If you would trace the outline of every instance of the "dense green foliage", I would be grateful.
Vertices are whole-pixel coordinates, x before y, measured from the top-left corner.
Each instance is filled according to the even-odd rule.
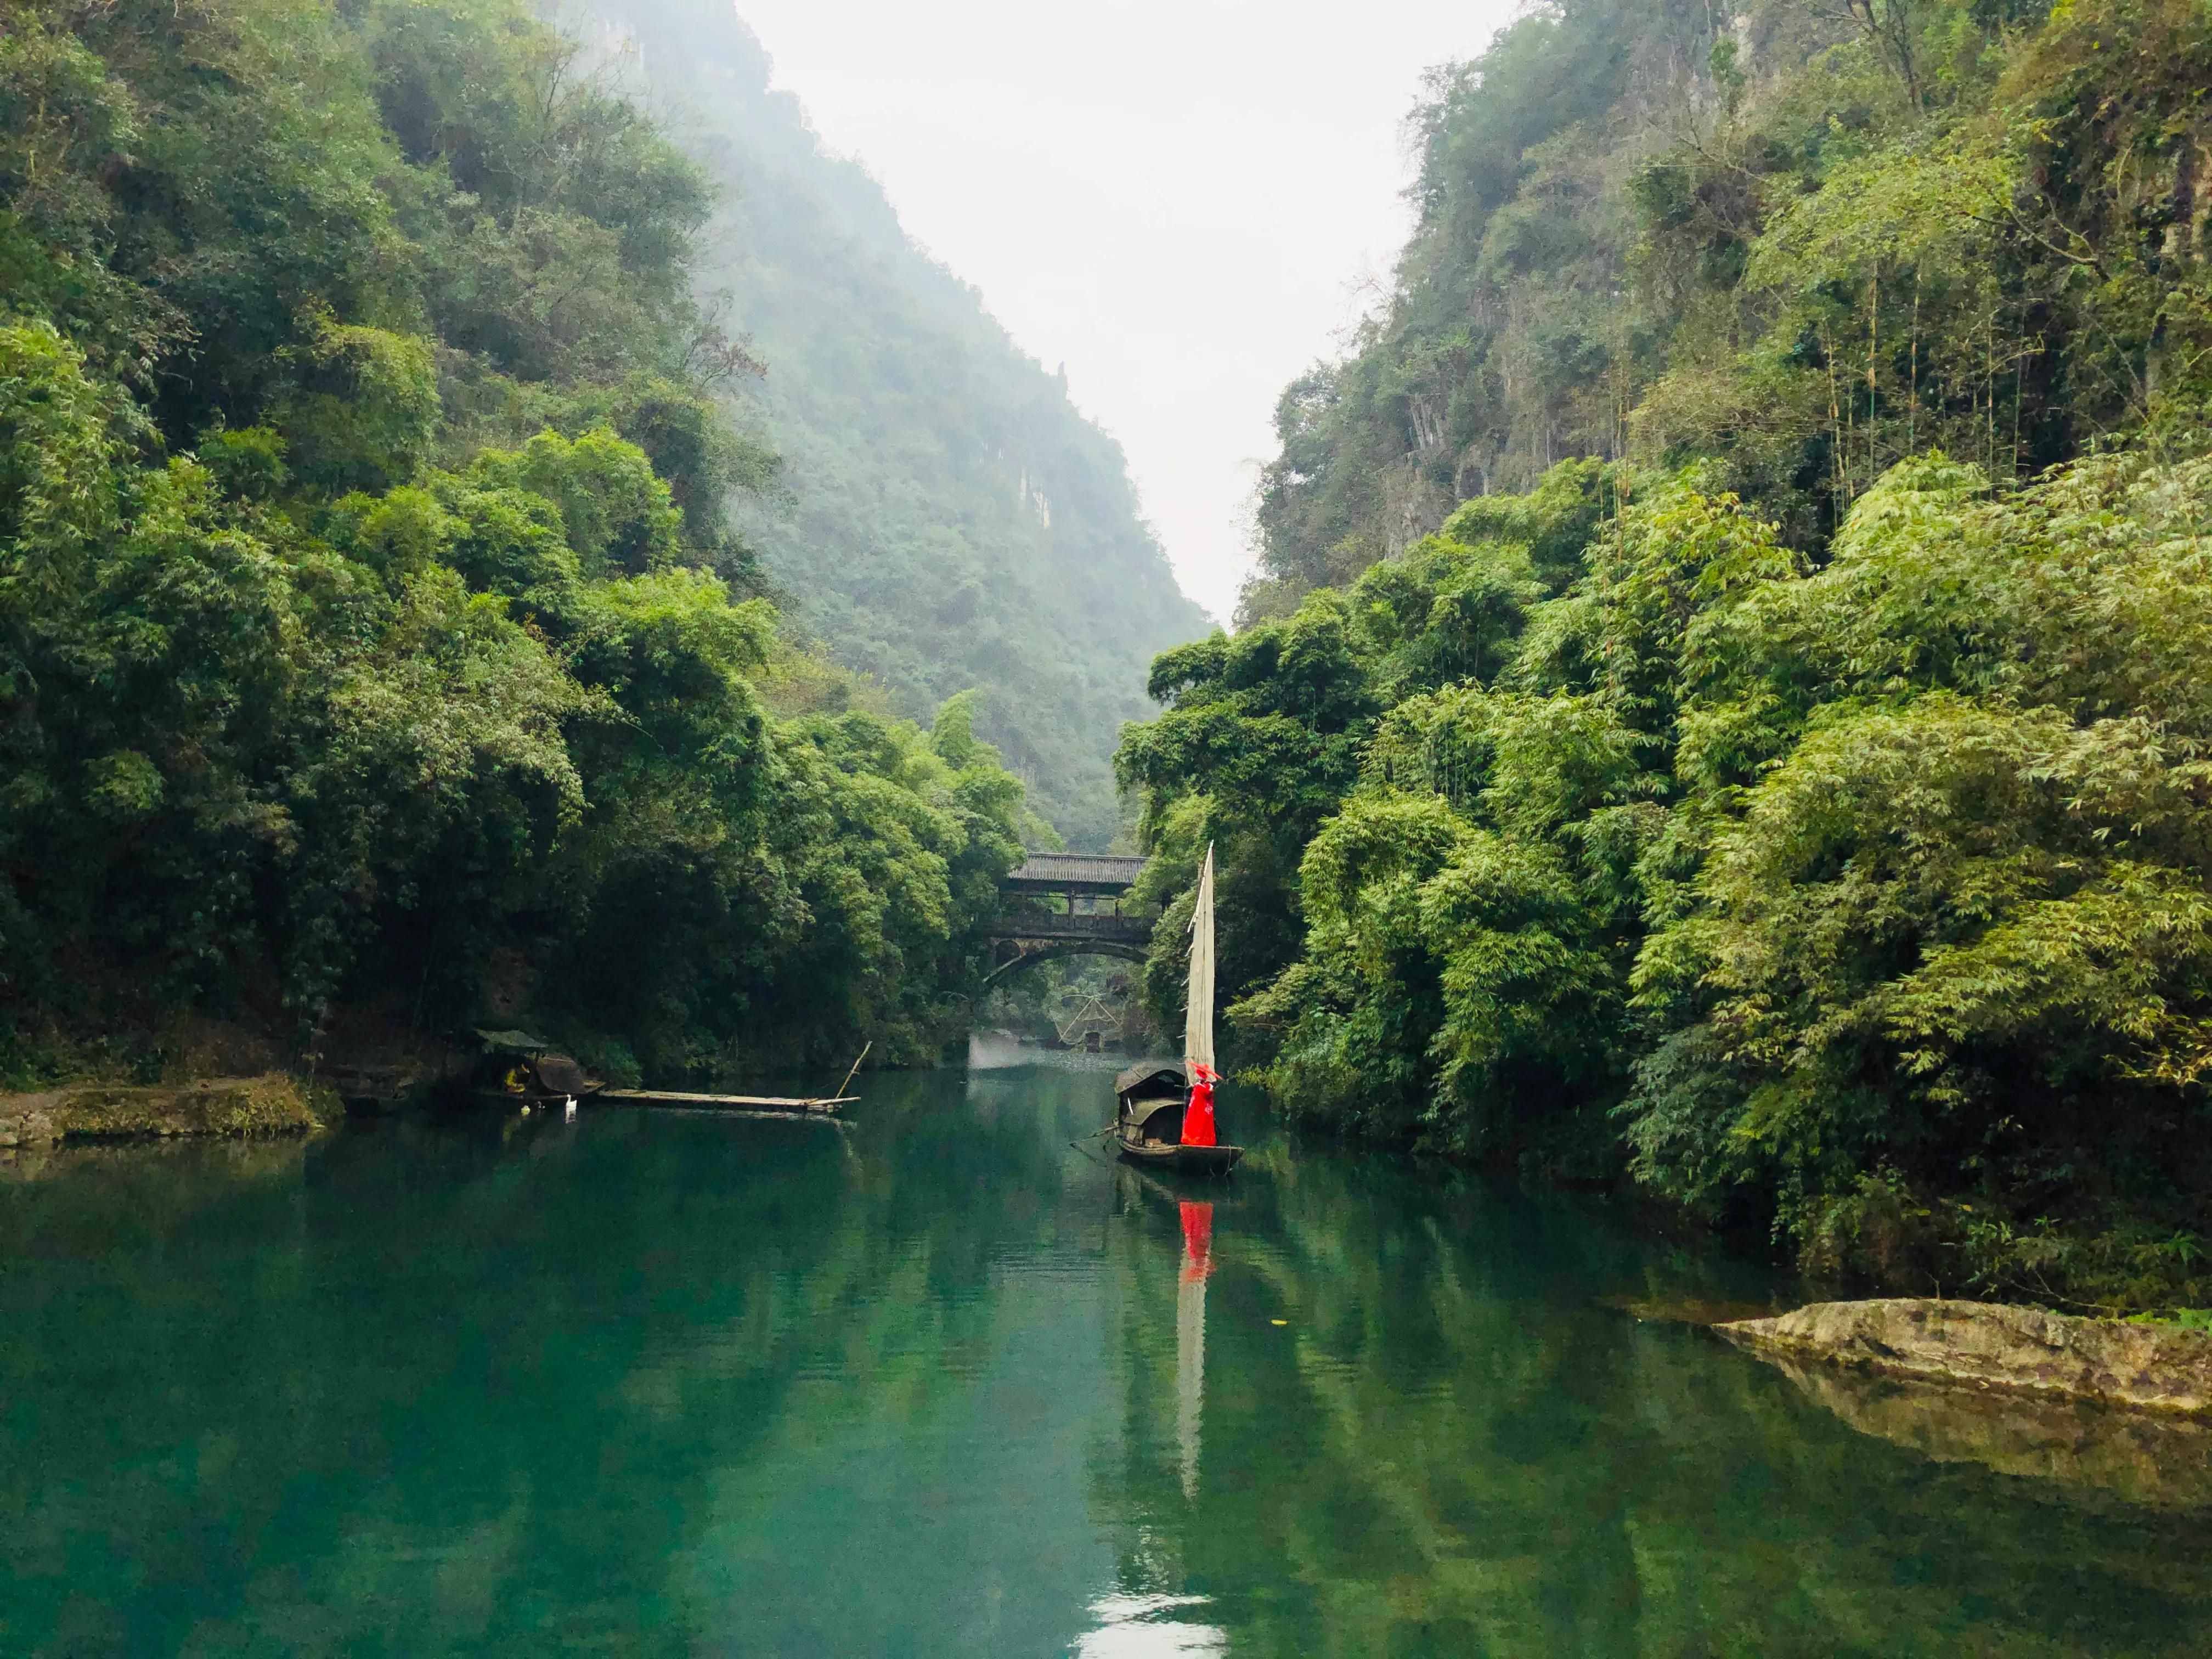
[[[1291,1110],[1351,1129],[1597,1179],[1625,1176],[1716,1217],[1769,1224],[1816,1267],[2121,1307],[2202,1303],[2212,1224],[2212,830],[2202,665],[2212,652],[2212,494],[2200,155],[2212,31],[2192,0],[2076,0],[2055,10],[1921,2],[1857,6],[1810,58],[1775,45],[1820,15],[1777,3],[1716,42],[1698,18],[1574,3],[1523,20],[1425,106],[1422,217],[1394,309],[1285,434],[1255,610],[1287,614],[1158,659],[1152,686],[1169,710],[1124,740],[1122,775],[1144,793],[1157,892],[1178,892],[1208,839],[1224,857],[1222,988],[1248,1059]],[[1611,218],[1625,356],[1567,352],[1583,252],[1520,270],[1512,313],[1485,313],[1502,254],[1567,234],[1544,199]],[[1450,375],[1455,478],[1374,446],[1417,401],[1406,356],[1449,313],[1463,327]],[[1636,65],[1692,60],[1703,66],[1675,95],[1692,129],[1585,191],[1546,196],[1547,167],[1593,165],[1659,83]],[[1390,558],[1376,516],[1404,479],[1447,496],[1474,471],[1532,489],[1474,497]],[[1559,395],[1613,387],[1616,422],[1578,425],[1506,365],[1559,349]],[[1176,998],[1180,941],[1164,926],[1149,979],[1157,1002]],[[1551,434],[1532,450],[1504,436],[1534,418]],[[1541,470],[1547,447],[1587,452]]]
[[[769,457],[726,428],[716,398],[750,364],[695,302],[692,264],[712,185],[635,107],[579,72],[576,48],[506,1],[40,4],[0,8],[0,1018],[16,1023],[114,983],[312,1029],[334,1001],[398,993],[401,1017],[448,1028],[499,994],[617,1070],[682,1071],[749,1055],[811,1060],[872,1034],[887,1059],[930,1053],[1020,838],[1022,787],[974,732],[974,698],[948,700],[931,732],[867,710],[868,696],[780,641],[750,553],[723,516],[731,490],[767,479]]]
[[[769,91],[769,59],[742,21],[708,0],[574,0],[592,38],[623,41],[633,77],[670,116],[672,131],[722,189],[698,264],[698,279],[770,367],[731,386],[739,416],[781,455],[782,489],[739,504],[741,524],[793,617],[837,661],[880,683],[898,708],[918,717],[958,690],[978,689],[977,726],[1024,778],[1036,809],[1073,845],[1102,850],[1121,826],[1109,760],[1121,723],[1149,713],[1141,691],[1146,664],[1156,652],[1206,631],[1204,615],[1182,595],[1140,513],[1117,444],[1076,412],[1063,380],[1021,352],[983,308],[980,295],[909,242],[880,186],[854,161],[830,155],[789,94]]]
[[[1553,461],[1574,456],[1723,457],[1729,483],[1809,551],[1896,459],[1939,446],[2007,484],[2130,427],[2200,372],[2206,337],[2199,105],[2212,29],[2200,7],[2162,0],[1761,0],[1737,13],[1680,1],[1561,0],[1517,21],[1480,58],[1433,73],[1413,118],[1417,221],[1389,301],[1342,362],[1321,365],[1286,390],[1277,415],[1282,450],[1262,481],[1261,574],[1245,597],[1251,617],[1285,616],[1300,594],[1404,550],[1470,495],[1528,489]]]

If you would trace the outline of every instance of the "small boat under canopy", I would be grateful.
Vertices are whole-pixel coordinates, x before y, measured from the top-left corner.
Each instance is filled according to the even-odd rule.
[[[520,1030],[478,1030],[475,1033],[483,1045],[471,1079],[470,1092],[481,1100],[514,1105],[544,1105],[565,1099],[588,1099],[606,1087],[603,1080],[588,1076],[573,1057],[553,1049],[546,1040]]]

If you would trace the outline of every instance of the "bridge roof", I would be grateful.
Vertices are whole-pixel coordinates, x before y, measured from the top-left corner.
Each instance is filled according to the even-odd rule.
[[[1006,878],[1006,883],[1059,889],[1072,885],[1126,889],[1134,879],[1146,861],[1144,858],[1084,854],[1031,853]]]

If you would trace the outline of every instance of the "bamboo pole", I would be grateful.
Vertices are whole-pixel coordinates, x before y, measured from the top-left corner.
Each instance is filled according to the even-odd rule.
[[[1908,455],[1917,454],[1917,380],[1918,333],[1921,303],[1921,266],[1916,262],[1915,270],[1909,396]]]
[[[864,1043],[864,1048],[835,1093],[835,1097],[842,1097],[872,1046],[872,1039]]]
[[[1878,389],[1877,369],[1879,343],[1880,267],[1878,258],[1874,263],[1869,282],[1869,334],[1867,370],[1869,398],[1869,410],[1868,477],[1870,488],[1879,473],[1877,408]]]

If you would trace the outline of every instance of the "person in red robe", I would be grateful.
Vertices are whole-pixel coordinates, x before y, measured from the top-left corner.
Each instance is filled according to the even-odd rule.
[[[1193,1062],[1191,1069],[1194,1079],[1183,1118],[1181,1142],[1184,1146],[1211,1146],[1218,1144],[1213,1105],[1214,1089],[1220,1079],[1218,1073],[1202,1063]]]

